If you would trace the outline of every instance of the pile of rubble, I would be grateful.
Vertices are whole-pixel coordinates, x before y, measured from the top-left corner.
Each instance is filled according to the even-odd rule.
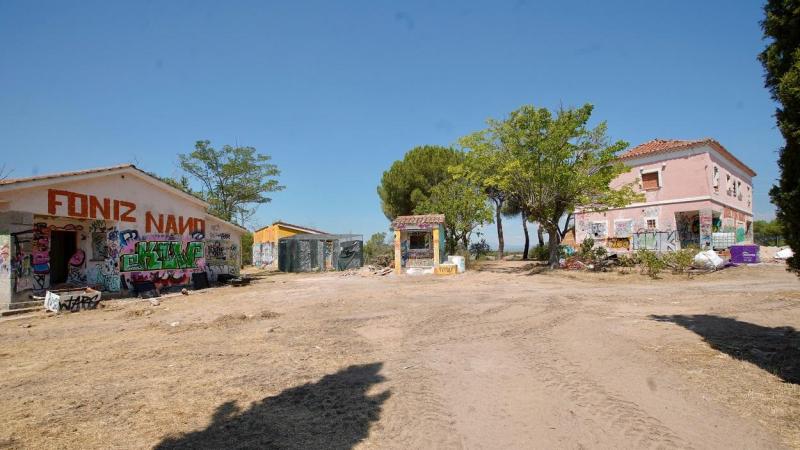
[[[350,276],[356,276],[356,275],[364,277],[373,276],[384,276],[389,274],[393,272],[393,267],[384,267],[369,265],[362,267],[358,269],[351,269],[341,272],[340,275],[345,277]]]

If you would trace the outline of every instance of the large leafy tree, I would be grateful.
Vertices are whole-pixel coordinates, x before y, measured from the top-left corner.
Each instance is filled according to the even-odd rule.
[[[781,132],[785,141],[785,146],[781,149],[778,163],[781,171],[779,182],[770,191],[772,202],[777,206],[776,217],[783,225],[784,237],[796,254],[800,254],[800,0],[769,0],[765,6],[765,19],[761,22],[765,37],[772,40],[759,57],[766,70],[765,84],[772,96],[780,105],[775,115]],[[800,255],[787,260],[789,268],[800,275]]]
[[[501,259],[504,254],[504,240],[502,219],[504,206],[509,197],[506,188],[509,183],[501,169],[509,155],[503,151],[502,145],[487,129],[467,135],[459,140],[459,144],[466,152],[464,163],[451,169],[452,173],[457,177],[464,177],[473,184],[480,187],[489,200],[493,203],[495,212],[495,223],[497,228],[498,242],[498,254]]]
[[[209,140],[196,141],[194,152],[179,155],[180,166],[188,174],[199,181],[202,187],[198,194],[210,204],[210,213],[227,221],[233,221],[243,224],[251,218],[257,206],[272,201],[266,194],[284,189],[275,178],[281,173],[275,164],[270,163],[271,157],[257,152],[255,148],[224,145],[220,151],[212,147]],[[173,185],[191,192],[188,181],[185,177],[180,180],[173,180]]]
[[[421,146],[408,151],[402,160],[395,161],[389,169],[384,172],[377,190],[385,216],[390,220],[402,215],[413,214],[416,208],[428,199],[434,186],[450,178],[448,168],[460,164],[464,157],[463,153],[451,148],[436,146]]]
[[[470,237],[475,229],[480,226],[492,222],[493,212],[481,188],[463,179],[450,179],[438,184],[432,188],[429,197],[417,206],[414,212],[418,214],[437,213],[445,215],[445,235],[446,251],[451,254],[456,251],[460,242],[464,249],[468,249]]]
[[[631,184],[615,189],[609,183],[618,175],[628,170],[617,158],[617,153],[627,147],[627,143],[620,141],[611,143],[606,135],[607,127],[604,121],[592,129],[587,125],[593,109],[593,105],[587,104],[579,108],[559,110],[554,114],[545,108],[524,106],[511,113],[506,120],[490,122],[490,128],[511,155],[503,169],[510,181],[507,191],[517,196],[524,203],[531,218],[544,228],[549,237],[549,263],[552,268],[557,266],[561,231],[560,222],[575,210],[601,210],[614,207],[621,207],[641,199],[641,195],[636,193]]]

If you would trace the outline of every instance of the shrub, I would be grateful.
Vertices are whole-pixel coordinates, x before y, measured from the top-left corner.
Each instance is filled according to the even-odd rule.
[[[549,261],[549,250],[547,246],[537,246],[530,250],[530,258],[536,261]]]
[[[579,255],[586,257],[591,256],[593,252],[595,242],[593,238],[588,237],[580,244]]]
[[[646,249],[641,249],[636,252],[636,257],[642,269],[642,273],[645,273],[653,279],[657,279],[659,274],[666,266],[664,259],[657,253]]]
[[[673,273],[680,274],[686,273],[693,263],[696,251],[690,248],[683,249],[667,253],[663,257],[665,265],[672,269]]]
[[[490,246],[485,239],[482,239],[478,242],[472,243],[469,249],[469,253],[473,255],[476,260],[488,254],[491,250]]]

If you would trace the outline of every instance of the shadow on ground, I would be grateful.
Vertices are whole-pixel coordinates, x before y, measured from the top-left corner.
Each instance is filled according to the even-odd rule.
[[[372,386],[385,380],[379,373],[382,367],[382,362],[363,365],[354,365],[333,374],[325,376],[316,383],[309,383],[285,390],[279,394],[254,403],[247,410],[242,410],[232,401],[221,404],[214,414],[210,425],[202,430],[165,438],[154,448],[161,449],[299,448],[306,449],[349,449],[368,436],[370,425],[379,419],[382,405],[390,396],[389,390],[369,397],[366,393]]]
[[[778,376],[788,383],[800,384],[800,333],[792,327],[766,327],[729,318],[712,315],[652,315],[652,319],[664,322],[672,322],[698,334],[713,348],[740,360],[747,361],[774,375]]]

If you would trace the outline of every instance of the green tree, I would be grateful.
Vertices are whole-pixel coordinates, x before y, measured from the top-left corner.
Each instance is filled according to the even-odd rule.
[[[364,245],[364,253],[365,261],[371,263],[378,257],[391,256],[393,249],[392,243],[387,242],[387,233],[383,232],[374,233]]]
[[[241,262],[242,266],[247,266],[252,265],[252,250],[254,239],[253,233],[249,232],[242,234],[240,242],[241,246]]]
[[[459,144],[466,152],[464,162],[460,165],[450,169],[456,177],[464,177],[475,185],[480,187],[489,200],[493,203],[495,211],[495,221],[498,238],[498,255],[501,259],[504,255],[504,240],[502,220],[504,203],[506,202],[508,195],[505,189],[511,181],[504,178],[505,173],[499,169],[505,164],[504,158],[508,157],[508,153],[503,151],[502,143],[497,140],[488,130],[473,133],[460,139]]]
[[[779,128],[786,144],[780,151],[778,164],[781,172],[779,182],[770,191],[772,202],[777,206],[776,217],[783,224],[784,237],[796,255],[800,254],[800,0],[769,0],[764,8],[766,18],[761,23],[765,37],[771,40],[759,57],[766,71],[765,84],[772,96],[780,105],[775,114]],[[800,275],[800,255],[787,260],[789,269]]]
[[[196,141],[194,152],[179,155],[180,166],[184,171],[199,181],[202,187],[200,194],[210,205],[210,213],[225,220],[243,224],[251,218],[257,206],[272,201],[265,194],[284,189],[275,178],[281,173],[275,164],[270,163],[271,157],[257,152],[254,147],[233,147],[225,144],[220,151],[210,146],[210,141]]]
[[[763,245],[770,245],[779,246],[783,241],[784,230],[780,222],[776,219],[771,221],[761,220],[756,220],[753,224],[753,232],[756,243]]]
[[[451,177],[447,168],[460,164],[464,157],[462,153],[454,149],[440,146],[421,146],[408,151],[402,159],[393,163],[389,170],[384,172],[377,190],[385,216],[390,220],[402,215],[413,214],[419,205],[427,200],[433,187]]]
[[[549,265],[557,268],[561,233],[560,222],[576,209],[600,211],[608,208],[625,206],[643,197],[633,190],[632,183],[615,190],[608,184],[616,177],[629,169],[617,159],[617,153],[627,147],[627,143],[620,141],[610,143],[606,135],[607,126],[604,121],[592,129],[587,126],[593,109],[593,105],[587,104],[579,108],[571,109],[561,109],[554,114],[546,109],[526,105],[511,113],[505,121],[490,121],[490,129],[497,137],[512,156],[502,169],[511,181],[507,191],[519,197],[526,206],[529,214],[548,234],[549,252]]]
[[[417,207],[414,212],[418,214],[437,213],[445,215],[445,233],[446,251],[451,254],[456,252],[459,241],[465,250],[469,249],[469,243],[470,237],[476,227],[492,222],[493,212],[482,190],[464,179],[451,179],[438,184],[431,189],[430,196]]]

